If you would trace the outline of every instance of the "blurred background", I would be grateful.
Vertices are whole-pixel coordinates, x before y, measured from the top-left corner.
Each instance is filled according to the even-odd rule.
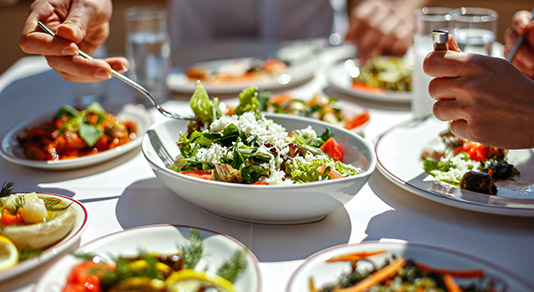
[[[19,37],[32,0],[0,0],[0,27],[4,27],[3,35],[3,39],[0,45],[0,51],[3,55],[0,59],[0,75],[15,62],[25,55],[19,47]],[[499,12],[498,35],[497,40],[502,43],[504,42],[503,36],[506,29],[510,24],[510,20],[514,12],[521,9],[532,10],[533,0],[455,0],[436,0],[434,6],[439,6],[455,8],[463,6],[480,7],[484,7],[493,9]],[[161,6],[164,7],[167,5],[167,0],[113,0],[114,11],[111,21],[111,27],[110,36],[107,42],[107,50],[109,55],[124,55],[124,28],[123,11],[129,7],[143,5]],[[338,5],[345,0],[330,0],[335,3],[334,8],[342,9],[343,5]],[[337,15],[345,18],[345,14],[338,11]],[[344,25],[339,25],[341,30]],[[342,23],[347,20],[339,20]]]

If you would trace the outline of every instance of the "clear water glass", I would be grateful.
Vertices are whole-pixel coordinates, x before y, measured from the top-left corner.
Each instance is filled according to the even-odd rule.
[[[414,65],[412,79],[412,90],[413,98],[411,104],[411,110],[413,118],[421,118],[431,115],[434,101],[428,92],[428,86],[432,78],[424,73],[423,68],[423,62],[425,57],[433,50],[432,31],[438,29],[451,31],[451,18],[449,13],[452,9],[441,7],[424,7],[415,11],[414,18],[414,30],[413,41]]]
[[[140,6],[130,8],[126,10],[124,15],[126,28],[126,53],[130,63],[129,77],[136,81],[149,90],[156,100],[161,103],[167,100],[169,94],[166,81],[171,67],[170,39],[167,27],[167,12],[161,8]],[[142,94],[135,92],[135,102],[144,105],[148,107],[152,105],[148,99]]]
[[[453,24],[453,35],[457,42],[460,49],[464,52],[481,54],[492,56],[492,48],[496,38],[497,29],[498,13],[491,9],[475,7],[462,7],[451,11],[451,16]]]

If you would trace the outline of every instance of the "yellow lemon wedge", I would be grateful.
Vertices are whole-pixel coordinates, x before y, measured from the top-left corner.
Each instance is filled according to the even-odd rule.
[[[165,280],[169,292],[188,292],[197,291],[204,286],[204,288],[211,287],[216,288],[218,292],[237,292],[232,283],[229,281],[215,274],[190,269],[186,269],[175,272]]]
[[[15,266],[18,262],[18,256],[19,256],[17,248],[9,238],[0,235],[0,272],[7,270]]]

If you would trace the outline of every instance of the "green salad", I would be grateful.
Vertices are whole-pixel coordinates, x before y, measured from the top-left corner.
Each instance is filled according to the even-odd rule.
[[[351,165],[343,163],[343,149],[334,139],[329,129],[318,135],[310,126],[288,133],[285,128],[264,116],[260,112],[257,89],[253,87],[246,89],[239,94],[239,104],[232,115],[225,115],[217,98],[211,99],[201,83],[197,82],[195,91],[190,101],[190,105],[197,118],[188,125],[188,131],[181,134],[177,143],[181,154],[170,168],[183,174],[200,178],[225,182],[251,184],[295,184],[348,177],[362,172],[362,170]]]

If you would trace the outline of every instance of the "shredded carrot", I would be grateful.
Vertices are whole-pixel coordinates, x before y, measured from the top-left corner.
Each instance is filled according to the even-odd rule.
[[[397,274],[398,270],[403,267],[405,263],[404,259],[399,257],[392,263],[378,271],[370,275],[366,278],[355,285],[347,288],[339,289],[334,290],[334,292],[360,292],[368,289],[373,286],[383,282],[387,279]]]
[[[280,105],[282,104],[290,101],[294,99],[293,98],[291,95],[287,94],[281,94],[273,96],[269,99],[269,102],[275,104]]]
[[[313,278],[311,276],[309,279],[309,291],[312,292],[318,292],[320,291],[316,289]]]
[[[369,85],[368,84],[356,81],[353,81],[352,84],[352,88],[363,91],[371,93],[377,93],[381,94],[385,91],[381,88]]]
[[[368,251],[354,253],[342,255],[341,256],[333,257],[327,260],[327,262],[348,261],[356,261],[372,256],[379,254],[385,253],[387,251],[383,250],[379,250],[377,251],[372,251],[368,252]]]
[[[462,292],[461,288],[459,286],[454,279],[450,274],[445,274],[443,277],[444,283],[447,289],[447,291],[452,292]]]
[[[471,270],[455,270],[439,269],[430,267],[420,263],[415,263],[416,267],[424,271],[431,271],[438,274],[443,275],[448,274],[455,277],[460,278],[476,278],[481,277],[484,275],[484,271],[479,269]]]

